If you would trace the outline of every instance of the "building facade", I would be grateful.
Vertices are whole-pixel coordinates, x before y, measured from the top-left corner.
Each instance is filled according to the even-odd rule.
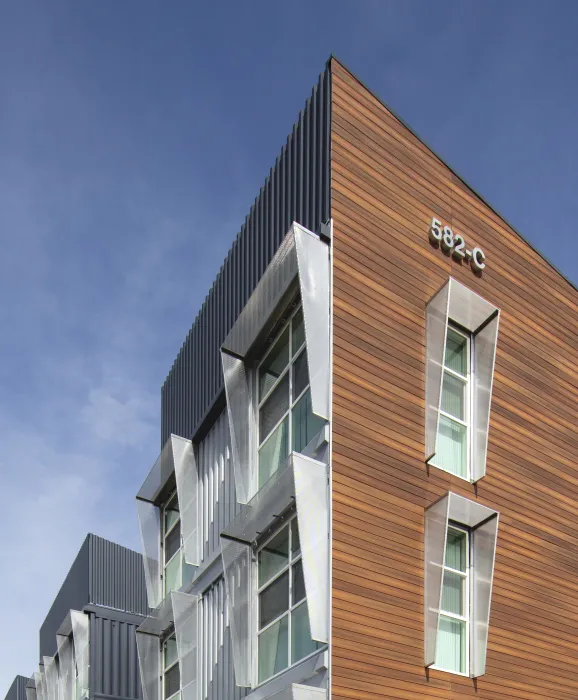
[[[578,585],[576,505],[578,442],[576,428],[578,291],[334,57],[330,59],[246,219],[172,367],[162,390],[162,451],[137,496],[149,606],[154,610],[136,632],[145,700],[213,700],[282,698],[490,698],[578,698],[577,661],[578,623],[573,604]]]
[[[149,612],[143,571],[142,555],[90,533],[84,541],[40,629],[39,636],[39,667],[25,685],[26,698],[7,695],[10,700],[137,700],[142,699],[135,632]]]

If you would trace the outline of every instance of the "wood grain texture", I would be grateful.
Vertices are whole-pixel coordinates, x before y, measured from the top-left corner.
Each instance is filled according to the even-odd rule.
[[[369,700],[380,698],[462,698],[544,700],[578,698],[578,364],[578,292],[450,170],[341,65],[333,59],[331,164],[334,268],[332,687],[334,698]],[[501,309],[488,449],[487,474],[478,487],[424,464],[425,304],[451,275]],[[486,672],[478,681],[423,668],[423,510],[450,489],[501,512]],[[488,256],[486,270],[476,276],[467,263],[457,263],[428,242],[428,227],[434,214],[464,236],[468,246],[480,246]]]

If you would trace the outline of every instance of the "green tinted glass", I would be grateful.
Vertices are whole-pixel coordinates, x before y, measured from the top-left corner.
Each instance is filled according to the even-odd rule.
[[[449,327],[447,333],[445,356],[445,366],[464,376],[467,376],[467,365],[468,361],[467,352],[467,338]]]

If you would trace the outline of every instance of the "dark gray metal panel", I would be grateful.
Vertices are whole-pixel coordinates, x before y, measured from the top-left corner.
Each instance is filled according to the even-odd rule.
[[[63,621],[71,609],[82,610],[85,605],[89,603],[90,598],[89,589],[89,546],[90,534],[84,541],[52,605],[40,629],[39,636],[39,653],[40,659],[44,656],[52,656],[57,652],[56,639],[56,634]]]
[[[331,79],[329,65],[320,77],[250,211],[164,383],[161,396],[161,445],[173,432],[189,439],[197,437],[201,427],[215,418],[211,409],[216,403],[219,410],[218,399],[223,392],[223,384],[219,348],[294,220],[311,230],[320,232],[321,227],[330,217],[330,115]]]
[[[140,699],[142,696],[135,633],[139,625],[107,617],[105,608],[101,614],[90,613],[90,679],[91,697],[98,698]]]
[[[95,535],[89,535],[89,602],[94,604],[143,615],[148,614],[147,599],[143,563],[141,554]]]
[[[26,685],[29,679],[24,676],[19,675],[15,677],[15,678],[6,696],[5,695],[5,700],[26,700]]]

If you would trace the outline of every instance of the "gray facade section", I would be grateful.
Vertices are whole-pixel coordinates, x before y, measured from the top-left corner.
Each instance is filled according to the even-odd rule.
[[[148,613],[142,556],[138,553],[92,534],[88,534],[40,629],[40,659],[44,656],[53,656],[56,652],[56,634],[71,609],[82,610],[89,604],[104,606],[117,610],[144,615]]]
[[[212,421],[224,406],[223,383],[219,348],[294,220],[317,233],[330,217],[330,110],[331,80],[329,66],[321,76],[257,197],[166,379],[161,394],[161,446],[172,433],[191,439],[204,431],[204,424]]]
[[[5,695],[5,700],[26,700],[26,685],[29,679],[26,677],[19,675],[15,677],[15,678],[6,696]]]
[[[142,697],[135,632],[142,620],[128,620],[109,616],[105,608],[102,615],[95,613],[90,613],[90,654],[91,658],[90,679],[91,697],[96,698],[137,699]]]

